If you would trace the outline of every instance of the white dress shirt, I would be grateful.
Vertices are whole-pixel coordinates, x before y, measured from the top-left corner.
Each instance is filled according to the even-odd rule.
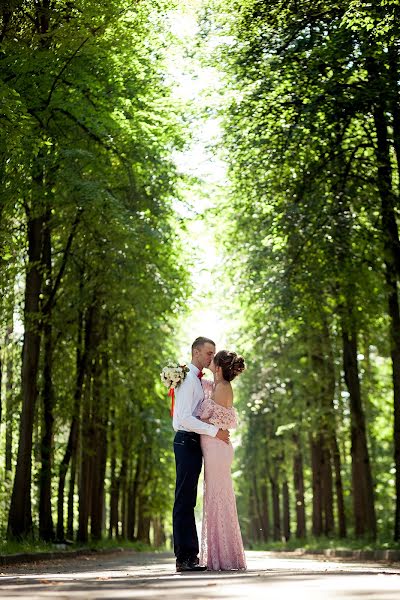
[[[184,380],[175,390],[175,402],[173,418],[173,427],[175,431],[192,431],[201,434],[209,435],[215,437],[219,428],[214,425],[203,422],[194,415],[197,408],[200,403],[204,398],[204,393],[200,378],[198,377],[199,369],[194,365],[190,363],[188,372]]]

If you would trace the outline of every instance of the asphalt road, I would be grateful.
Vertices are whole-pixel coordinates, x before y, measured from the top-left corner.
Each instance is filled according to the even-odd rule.
[[[0,577],[0,599],[24,598],[29,600],[51,598],[80,600],[85,599],[184,600],[229,599],[249,598],[253,600],[332,600],[400,600],[400,565],[385,565],[373,563],[356,563],[288,556],[265,552],[247,552],[248,568],[247,572],[235,572],[175,573],[174,560],[172,554],[122,553],[95,555],[2,567]]]

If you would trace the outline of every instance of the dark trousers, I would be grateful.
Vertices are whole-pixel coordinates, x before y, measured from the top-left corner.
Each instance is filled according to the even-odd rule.
[[[199,434],[192,432],[177,432],[174,439],[174,449],[176,468],[176,478],[175,499],[173,511],[173,525],[174,553],[179,562],[197,557],[199,547],[194,512],[196,502],[198,481],[202,466],[202,455]]]

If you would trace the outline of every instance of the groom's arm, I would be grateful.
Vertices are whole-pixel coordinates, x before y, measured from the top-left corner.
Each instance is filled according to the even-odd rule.
[[[188,376],[175,391],[175,409],[178,420],[178,425],[196,433],[209,435],[214,438],[218,432],[218,427],[212,424],[208,424],[193,416],[193,400],[195,392],[194,383]]]

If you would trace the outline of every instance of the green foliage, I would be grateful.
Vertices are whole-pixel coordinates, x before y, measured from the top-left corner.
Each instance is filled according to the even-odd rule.
[[[265,2],[249,0],[243,3],[210,2],[210,8],[203,16],[204,33],[221,37],[213,60],[227,72],[220,110],[224,138],[221,150],[230,170],[231,193],[224,207],[226,255],[236,273],[236,307],[242,316],[242,327],[234,339],[246,338],[248,368],[239,385],[240,407],[245,425],[239,459],[239,470],[254,473],[254,482],[239,479],[239,505],[247,538],[257,541],[248,529],[257,518],[251,505],[253,493],[260,496],[263,483],[272,477],[275,464],[280,484],[287,478],[292,490],[293,462],[299,443],[304,457],[305,495],[309,527],[312,510],[310,439],[333,430],[339,441],[347,518],[352,522],[350,451],[351,415],[348,395],[343,378],[342,327],[351,327],[360,338],[359,369],[366,414],[379,524],[382,535],[390,535],[394,502],[392,392],[390,377],[385,256],[376,150],[377,138],[373,113],[382,86],[387,92],[385,108],[394,120],[390,98],[398,103],[398,91],[389,76],[389,64],[399,38],[398,3]],[[397,145],[392,141],[393,196],[398,200]],[[378,64],[373,77],[371,63]]]
[[[107,406],[107,444],[111,443],[111,419],[115,428],[116,475],[120,474],[123,458],[129,458],[129,485],[134,477],[134,466],[141,463],[142,473],[137,493],[144,501],[144,516],[169,515],[173,477],[170,443],[171,431],[167,400],[159,382],[159,368],[172,349],[176,316],[183,313],[189,290],[189,277],[182,255],[181,223],[175,218],[174,203],[179,202],[178,185],[180,178],[172,159],[173,152],[185,146],[184,105],[173,99],[165,78],[167,53],[172,41],[167,14],[173,7],[171,2],[75,2],[14,2],[3,6],[0,13],[1,48],[0,61],[1,76],[0,167],[1,204],[0,241],[1,332],[15,330],[2,350],[5,386],[8,381],[13,399],[7,426],[13,425],[13,469],[16,456],[16,423],[19,407],[21,361],[12,350],[20,343],[25,317],[23,313],[24,275],[27,259],[27,220],[45,214],[51,237],[51,272],[47,272],[41,295],[40,331],[49,321],[52,329],[53,353],[52,387],[54,391],[53,510],[56,506],[58,469],[64,454],[74,408],[74,395],[77,384],[77,363],[85,345],[80,328],[87,326],[90,311],[95,309],[99,330],[93,361],[101,360],[100,386],[101,398],[93,396],[93,418]],[[34,429],[33,475],[35,484],[39,483],[40,442],[44,429],[41,395],[45,385],[43,344],[38,377],[39,392]],[[1,493],[1,532],[5,531],[10,494],[10,483]],[[33,496],[35,530],[39,521],[36,490]],[[108,460],[106,478],[107,492],[110,485],[110,464]],[[92,385],[88,374],[85,386]]]

